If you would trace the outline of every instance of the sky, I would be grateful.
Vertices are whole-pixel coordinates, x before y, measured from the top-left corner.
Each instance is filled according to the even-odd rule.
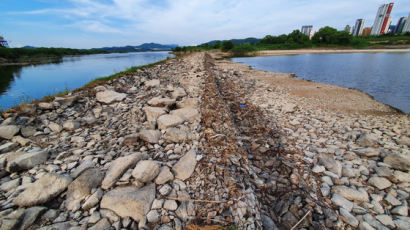
[[[137,45],[148,42],[153,42],[165,44],[194,45],[214,40],[254,37],[261,38],[268,34],[277,35],[291,32],[295,29],[300,29],[302,25],[313,25],[315,31],[324,26],[330,26],[342,30],[347,24],[354,25],[356,19],[361,18],[365,19],[365,26],[372,26],[378,7],[388,1],[380,0],[228,0],[1,0],[0,13],[0,36],[4,36],[11,47],[20,47],[26,45],[48,47],[91,48],[111,46]],[[396,24],[399,18],[408,15],[410,11],[410,0],[396,0],[392,13],[392,25]]]

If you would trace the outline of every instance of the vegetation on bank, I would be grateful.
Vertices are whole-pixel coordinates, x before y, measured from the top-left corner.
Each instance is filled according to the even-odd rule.
[[[60,58],[64,56],[77,55],[95,54],[104,53],[109,53],[103,50],[87,49],[81,49],[59,48],[10,48],[0,47],[0,63],[10,63],[33,62],[38,62],[42,60],[52,58],[56,59]]]
[[[207,43],[197,46],[191,46],[177,47],[172,51],[179,52],[187,52],[217,49],[231,52],[235,55],[243,55],[250,52],[265,50],[274,50],[293,49],[326,47],[337,48],[369,48],[390,45],[410,45],[410,32],[402,35],[392,35],[388,34],[379,36],[367,36],[355,37],[345,31],[339,31],[334,28],[326,26],[320,29],[314,35],[311,39],[306,35],[297,30],[295,30],[289,34],[284,34],[277,36],[267,35],[257,43],[251,43],[235,44],[231,41],[213,41],[212,44]]]

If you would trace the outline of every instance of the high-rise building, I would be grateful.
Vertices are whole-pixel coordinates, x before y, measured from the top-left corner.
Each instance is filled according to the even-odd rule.
[[[301,31],[302,33],[310,37],[312,33],[312,30],[313,26],[311,25],[304,25],[306,26],[302,26]]]
[[[353,32],[353,36],[361,36],[363,31],[364,25],[364,21],[365,23],[364,19],[357,19],[355,24]]]
[[[371,32],[372,28],[373,27],[365,27],[363,30],[362,36],[369,36]]]
[[[349,26],[351,25],[346,25],[344,31],[349,32],[349,34],[352,34],[353,30],[353,27]]]
[[[396,27],[394,33],[401,33],[403,29],[404,25],[406,22],[406,17],[401,17],[398,21],[396,25]]]
[[[394,5],[394,3],[390,3],[388,4],[384,4],[380,6],[376,15],[372,29],[371,34],[372,35],[379,35],[383,34],[388,31],[389,25],[389,21],[391,22],[390,14]]]
[[[410,12],[403,27],[402,32],[403,33],[405,33],[410,32]]]

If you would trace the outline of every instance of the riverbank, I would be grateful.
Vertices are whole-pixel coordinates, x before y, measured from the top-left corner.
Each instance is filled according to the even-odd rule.
[[[320,54],[341,53],[376,53],[380,52],[387,53],[406,53],[410,52],[410,49],[382,49],[384,48],[378,49],[330,49],[332,48],[325,49],[322,48],[318,49],[308,49],[286,50],[268,50],[253,52],[248,55],[253,56],[265,56],[286,55],[308,54]]]
[[[0,126],[1,145],[0,150],[0,224],[2,228],[34,228],[83,229],[126,228],[194,229],[196,225],[218,225],[242,227],[249,229],[285,229],[314,227],[324,229],[387,229],[391,228],[408,229],[409,222],[407,201],[410,190],[409,116],[397,113],[387,106],[365,98],[363,93],[346,91],[337,87],[290,78],[286,75],[252,70],[247,67],[224,60],[216,60],[219,54],[201,52],[170,60],[94,86],[69,93],[64,97],[56,97],[53,101],[27,105],[5,114]],[[328,104],[326,97],[336,94]],[[341,109],[331,104],[341,104]]]

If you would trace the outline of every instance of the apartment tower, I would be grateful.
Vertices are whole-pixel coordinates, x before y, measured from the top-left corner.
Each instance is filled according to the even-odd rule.
[[[364,24],[365,20],[364,22],[364,19],[357,19],[356,22],[355,27],[354,25],[353,36],[361,36],[363,32]]]
[[[387,32],[390,24],[391,23],[391,19],[390,14],[394,5],[394,3],[390,3],[388,4],[384,4],[381,6],[379,8],[375,18],[371,33],[371,35],[379,35],[383,34]]]

